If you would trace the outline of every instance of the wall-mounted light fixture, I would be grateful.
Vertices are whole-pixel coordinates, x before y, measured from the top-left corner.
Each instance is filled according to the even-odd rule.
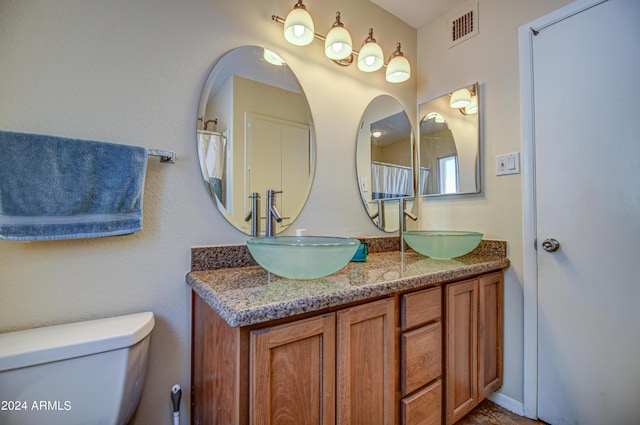
[[[464,108],[470,105],[471,99],[471,94],[469,90],[465,88],[462,88],[452,93],[450,100],[450,107],[456,109]]]
[[[274,52],[270,50],[265,48],[263,54],[263,58],[269,63],[276,66],[281,66],[285,65],[285,61],[278,55]]]
[[[358,69],[364,72],[373,72],[383,67],[384,62],[384,55],[382,49],[373,37],[373,29],[370,27],[368,36],[364,41],[358,56]]]
[[[301,0],[299,1],[288,15],[284,23],[284,36],[287,41],[293,45],[302,46],[310,44],[314,38],[314,25],[311,17]]]
[[[325,55],[332,60],[344,60],[351,56],[352,52],[352,40],[348,31],[344,28],[344,24],[340,20],[340,12],[336,12],[336,21],[335,21],[326,37],[325,44]]]
[[[455,109],[459,109],[462,114],[466,115],[470,115],[474,114],[478,112],[478,99],[476,91],[474,87],[473,86],[471,90],[463,88],[453,92],[450,99],[450,107]]]
[[[386,80],[390,82],[401,82],[405,81],[410,78],[410,65],[409,60],[405,58],[403,53],[401,50],[401,43],[397,43],[397,47],[395,51],[390,58],[387,66],[386,75]]]
[[[310,44],[315,38],[325,42],[325,55],[336,63],[342,66],[348,66],[354,61],[353,55],[358,57],[357,64],[359,69],[364,72],[374,72],[386,66],[386,80],[394,84],[408,80],[411,75],[410,63],[401,50],[401,44],[397,43],[396,49],[389,59],[388,65],[384,63],[384,55],[381,48],[373,37],[373,29],[369,28],[369,34],[362,44],[360,51],[354,50],[351,37],[349,33],[340,19],[340,12],[336,12],[336,19],[326,37],[314,32],[314,26],[313,21],[302,0],[298,1],[285,19],[272,14],[273,21],[284,24],[284,38],[293,45],[302,46]]]
[[[475,114],[478,112],[478,98],[476,94],[472,94],[471,101],[470,99],[470,104],[464,108],[464,111],[466,115],[470,115]]]

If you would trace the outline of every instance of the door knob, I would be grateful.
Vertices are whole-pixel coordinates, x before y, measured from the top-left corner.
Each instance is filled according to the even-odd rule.
[[[552,238],[547,238],[542,244],[543,249],[548,252],[554,252],[558,250],[560,246],[560,244],[556,239]]]

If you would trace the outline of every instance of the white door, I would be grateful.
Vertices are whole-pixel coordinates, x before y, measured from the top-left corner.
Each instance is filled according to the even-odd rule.
[[[640,0],[608,0],[543,28],[532,38],[534,122],[538,308],[538,417],[552,424],[632,425],[640,422]],[[550,253],[543,249],[543,240],[559,241],[559,249]]]
[[[251,209],[249,198],[250,193],[258,192],[262,198],[261,223],[260,228],[265,230],[265,220],[266,190],[282,191],[276,197],[276,206],[283,219],[282,222],[275,224],[277,233],[291,224],[291,218],[297,216],[303,207],[309,189],[311,172],[310,168],[311,160],[310,126],[252,113],[247,113],[247,149],[246,180],[245,215]]]

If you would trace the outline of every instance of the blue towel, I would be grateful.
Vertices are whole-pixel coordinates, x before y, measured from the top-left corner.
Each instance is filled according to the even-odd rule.
[[[0,239],[21,241],[52,240],[101,237],[130,234],[142,229],[142,216],[143,194],[148,152],[146,148],[128,145],[4,131],[0,130]]]

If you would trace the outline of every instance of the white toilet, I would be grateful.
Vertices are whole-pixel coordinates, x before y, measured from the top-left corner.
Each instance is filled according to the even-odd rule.
[[[81,424],[102,425],[124,425],[129,422],[139,402],[144,382],[150,333],[155,323],[153,313],[147,312],[129,315],[0,334],[0,425],[77,425]]]

